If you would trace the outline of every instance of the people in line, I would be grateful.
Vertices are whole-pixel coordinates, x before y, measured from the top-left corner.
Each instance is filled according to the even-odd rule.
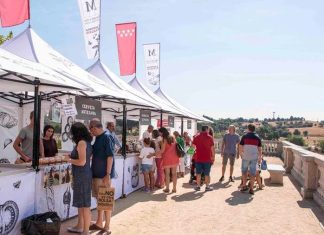
[[[29,116],[30,119],[30,123],[26,126],[21,129],[13,144],[13,147],[20,157],[17,159],[15,163],[19,164],[20,163],[31,162],[33,158],[33,140],[34,120],[34,111],[32,111]],[[41,142],[41,140],[39,140],[40,148],[40,153],[41,157],[44,157],[44,153],[43,146]]]
[[[95,119],[90,121],[89,125],[89,129],[92,135],[95,136],[95,141],[93,145],[93,153],[91,169],[92,171],[92,196],[98,199],[98,192],[100,186],[111,187],[111,180],[114,176],[115,171],[114,167],[115,163],[114,158],[114,149],[115,145],[114,138],[111,134],[104,130],[102,123],[98,120]],[[98,216],[96,222],[90,226],[90,230],[101,230],[106,232],[111,233],[110,228],[111,211],[105,211],[97,209]],[[102,222],[105,221],[105,224]]]
[[[54,134],[54,127],[50,125],[46,125],[44,128],[43,133],[42,143],[44,151],[44,157],[54,157],[58,152],[57,144],[55,139],[53,138]]]
[[[179,166],[177,168],[177,177],[180,178],[180,177],[183,178],[185,173],[185,161],[184,157],[180,157],[182,158],[179,158]],[[173,134],[176,140],[176,143],[180,145],[183,150],[185,150],[185,143],[183,137],[181,137],[178,131],[174,131]]]
[[[195,146],[196,150],[195,160],[196,170],[196,178],[197,184],[194,189],[197,191],[200,191],[201,181],[201,174],[204,173],[205,177],[205,181],[204,183],[206,184],[205,191],[210,191],[214,190],[210,186],[210,174],[211,166],[214,162],[215,158],[215,153],[214,142],[213,137],[209,135],[209,127],[207,126],[202,126],[202,130],[193,140],[192,144]]]
[[[162,138],[160,135],[158,130],[153,130],[152,135],[152,141],[154,142],[155,148],[155,162],[157,175],[155,183],[155,187],[159,188],[163,188],[165,184],[165,179],[162,160],[161,149],[162,142]]]
[[[141,170],[143,174],[145,187],[144,187],[143,191],[148,192],[150,192],[154,190],[154,176],[153,165],[155,152],[154,148],[151,147],[151,142],[150,138],[144,138],[143,143],[144,143],[144,147],[142,148],[140,153],[138,157],[141,159]]]
[[[165,189],[163,190],[166,194],[170,192],[169,183],[170,185],[170,172],[172,175],[172,180],[173,186],[172,193],[175,193],[177,189],[177,179],[176,170],[179,163],[179,157],[177,156],[176,147],[176,143],[174,137],[170,135],[169,131],[164,127],[159,128],[160,135],[161,135],[163,139],[160,152],[161,153],[157,153],[162,155],[162,165],[164,170],[165,176]]]
[[[248,132],[244,135],[242,137],[239,146],[239,153],[242,159],[242,164],[241,168],[242,172],[242,185],[243,185],[241,189],[242,192],[249,190],[249,193],[253,195],[254,194],[254,190],[253,189],[256,173],[256,169],[257,163],[261,164],[262,154],[262,145],[260,137],[255,133],[255,125],[253,124],[249,124],[247,128],[248,128]],[[250,177],[250,182],[249,187],[246,186],[247,180],[247,173],[249,169]]]
[[[115,126],[114,122],[107,122],[107,128],[106,130],[108,134],[110,134],[113,138],[115,146],[116,146],[115,151],[117,152],[122,146],[122,145],[119,140],[117,136],[116,135],[115,130]]]
[[[77,122],[72,125],[71,129],[72,139],[76,145],[73,149],[70,156],[71,157],[67,156],[65,160],[72,164],[73,186],[73,200],[72,205],[78,209],[78,220],[77,224],[73,227],[69,227],[67,231],[75,233],[80,233],[86,235],[90,234],[89,229],[91,218],[90,210],[91,202],[92,172],[90,166],[90,160],[92,153],[92,148],[91,144],[92,138],[86,126],[79,122]]]
[[[223,136],[223,140],[221,148],[222,166],[222,175],[220,179],[219,178],[219,182],[223,182],[226,169],[226,167],[229,159],[230,167],[230,172],[229,181],[234,183],[233,174],[235,159],[239,158],[238,151],[238,146],[240,141],[240,137],[239,135],[235,133],[235,126],[231,124],[228,128],[228,133],[227,133]]]

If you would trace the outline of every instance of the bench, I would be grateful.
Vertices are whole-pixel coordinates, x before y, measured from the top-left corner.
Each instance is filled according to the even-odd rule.
[[[270,179],[272,184],[283,184],[283,174],[285,171],[285,170],[282,165],[274,164],[268,164],[267,167],[268,172],[269,170],[270,175]]]

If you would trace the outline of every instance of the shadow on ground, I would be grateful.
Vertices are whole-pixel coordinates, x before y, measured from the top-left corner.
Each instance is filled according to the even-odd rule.
[[[237,205],[250,203],[253,199],[253,196],[247,192],[248,193],[243,193],[239,191],[235,191],[231,193],[231,197],[225,200],[225,202],[232,206],[237,206]]]

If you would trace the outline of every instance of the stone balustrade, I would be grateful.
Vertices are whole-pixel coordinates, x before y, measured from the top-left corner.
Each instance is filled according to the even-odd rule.
[[[284,166],[286,170],[286,173],[290,173],[295,178],[298,183],[300,187],[300,191],[303,198],[313,198],[320,206],[324,211],[324,156],[307,150],[301,147],[285,141],[283,141],[283,150]]]
[[[263,155],[268,156],[273,156],[282,157],[283,149],[283,144],[281,141],[277,141],[263,140],[262,143],[262,149]],[[220,138],[216,139],[214,139],[215,145],[215,152],[217,153],[221,153],[222,139]]]

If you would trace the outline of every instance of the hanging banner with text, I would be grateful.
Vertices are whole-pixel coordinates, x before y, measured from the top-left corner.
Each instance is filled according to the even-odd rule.
[[[192,127],[192,121],[191,120],[187,120],[187,129],[191,129]]]
[[[147,110],[140,110],[140,125],[150,125],[151,123],[151,111]]]
[[[153,43],[151,44],[145,44],[143,45],[144,51],[144,55],[145,69],[146,79],[148,80],[151,85],[158,85],[160,80],[160,44],[158,43]]]
[[[168,120],[167,119],[163,119],[162,122],[162,127],[168,127]],[[161,121],[159,118],[157,121],[157,127],[161,127]]]
[[[99,56],[99,52],[100,30],[100,0],[78,0],[80,12],[83,28],[85,44],[88,59],[92,59],[96,58]]]
[[[168,126],[174,128],[174,116],[168,116]]]
[[[99,119],[101,122],[101,102],[87,98],[76,96],[75,98],[75,102],[76,108],[78,112],[76,119],[84,120],[85,121],[89,121],[95,118]]]

